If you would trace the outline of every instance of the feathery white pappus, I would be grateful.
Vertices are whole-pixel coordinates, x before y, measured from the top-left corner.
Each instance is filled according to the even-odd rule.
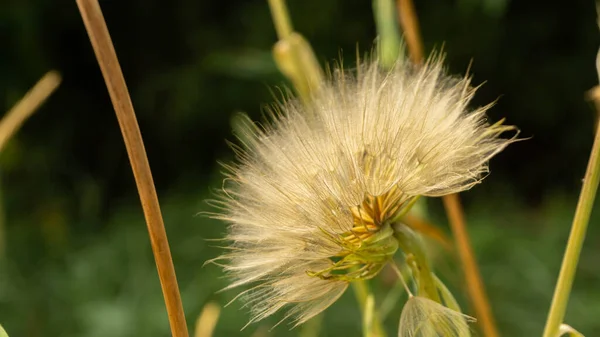
[[[288,309],[285,318],[299,325],[324,310],[341,296],[351,281],[375,277],[399,248],[389,224],[397,220],[417,196],[439,196],[468,189],[480,181],[488,170],[487,161],[515,139],[500,139],[499,134],[515,128],[498,123],[489,126],[484,115],[489,106],[470,111],[467,106],[475,91],[470,85],[470,79],[449,77],[444,71],[441,57],[434,57],[421,67],[400,63],[388,71],[382,70],[375,60],[364,62],[353,73],[337,68],[314,94],[308,106],[296,99],[287,99],[270,109],[273,120],[267,127],[248,122],[240,136],[242,147],[234,147],[239,163],[225,166],[229,172],[217,204],[221,211],[211,216],[230,223],[226,239],[230,244],[225,254],[214,261],[222,265],[233,281],[226,289],[249,285],[240,295],[252,312],[250,323],[266,318],[284,307]]]

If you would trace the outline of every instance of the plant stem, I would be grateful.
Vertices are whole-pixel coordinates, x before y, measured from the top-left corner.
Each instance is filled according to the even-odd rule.
[[[498,337],[498,333],[486,293],[484,285],[480,275],[471,245],[465,223],[464,214],[459,198],[458,194],[451,194],[443,197],[443,202],[448,215],[459,256],[462,264],[468,293],[484,334],[487,337]]]
[[[562,264],[543,335],[545,337],[554,337],[558,336],[560,326],[563,322],[564,317],[576,270],[580,254],[583,244],[589,220],[593,207],[600,179],[600,124],[597,123],[595,137],[578,202]],[[594,100],[597,110],[600,114],[600,95],[596,94]],[[596,87],[595,91],[600,93],[600,87]]]
[[[362,312],[364,316],[367,308],[367,300],[371,292],[370,288],[366,280],[356,280],[351,283]],[[375,314],[372,321],[373,337],[385,337],[386,335],[385,331],[382,326],[377,314]]]
[[[289,14],[285,1],[286,0],[268,0],[269,5],[271,13],[277,34],[280,40],[286,39],[293,31]]]
[[[373,0],[373,9],[378,36],[379,63],[389,69],[397,62],[399,58],[403,58],[405,54],[401,51],[402,45],[401,46],[402,39],[398,30],[398,22],[394,8],[394,0]]]
[[[27,118],[29,118],[59,85],[61,81],[61,77],[57,71],[50,71],[43,76],[6,114],[0,121],[0,154],[9,139],[15,134]],[[0,192],[0,258],[4,257],[6,246],[5,221],[5,217],[2,200],[2,196]]]
[[[101,9],[97,0],[77,0],[77,4],[94,50],[113,104],[122,133],[140,197],[164,298],[171,329],[172,337],[188,337],[188,333],[180,295],[166,233],[154,184],[139,127],[123,75]]]
[[[420,238],[412,229],[402,223],[398,222],[393,224],[394,235],[398,242],[401,249],[406,256],[407,265],[412,269],[414,278],[418,281],[418,295],[424,296],[436,302],[441,303],[437,289],[434,280],[432,271],[429,265],[428,259]]]
[[[50,71],[43,76],[25,95],[21,100],[14,105],[12,109],[7,112],[0,122],[0,153],[3,149],[7,142],[20,127],[26,119],[30,117],[58,86],[61,81],[61,77],[59,73],[55,71]]]
[[[402,28],[412,61],[416,64],[420,64],[423,62],[424,58],[423,46],[419,28],[419,24],[412,0],[397,0],[397,8],[399,21]]]

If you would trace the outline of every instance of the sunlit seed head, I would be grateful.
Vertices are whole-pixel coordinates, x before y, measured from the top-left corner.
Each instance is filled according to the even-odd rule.
[[[306,105],[295,99],[286,99],[270,110],[273,121],[264,127],[248,122],[239,134],[242,147],[234,147],[239,162],[227,167],[228,173],[220,199],[216,202],[222,211],[214,216],[229,223],[229,251],[216,260],[224,261],[224,268],[233,280],[228,288],[251,285],[241,296],[254,315],[251,321],[257,321],[287,307],[286,317],[299,324],[319,313],[336,300],[353,280],[374,277],[391,258],[398,247],[390,225],[417,196],[437,196],[466,190],[479,182],[487,171],[487,161],[512,141],[497,137],[511,128],[499,124],[489,125],[485,118],[486,107],[469,110],[467,106],[474,93],[468,78],[455,78],[445,75],[440,59],[432,59],[420,68],[401,63],[389,71],[380,70],[375,60],[360,64],[354,73],[338,68],[312,97],[312,104]]]

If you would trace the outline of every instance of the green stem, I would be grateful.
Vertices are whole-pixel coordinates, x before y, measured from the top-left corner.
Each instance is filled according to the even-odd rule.
[[[407,262],[413,271],[413,276],[417,279],[419,290],[417,294],[428,298],[441,304],[441,301],[437,289],[433,274],[430,268],[425,251],[420,240],[420,237],[408,227],[401,223],[393,223],[394,235],[398,241],[399,245],[401,249],[407,257]]]
[[[558,336],[560,326],[563,321],[579,258],[585,237],[587,227],[593,207],[596,194],[600,179],[600,124],[596,131],[595,138],[584,179],[583,185],[578,202],[560,272],[543,335],[543,337],[554,337]],[[597,106],[600,104],[596,102]]]
[[[401,53],[402,39],[398,28],[398,24],[396,14],[395,5],[393,0],[373,0],[373,9],[375,21],[379,38],[378,45],[378,55],[380,64],[385,68],[389,69],[396,63],[398,59],[403,57],[403,53]]]
[[[364,317],[367,313],[366,314],[367,307],[367,300],[371,292],[370,288],[366,280],[359,279],[351,283],[356,297]],[[377,314],[374,314],[372,322],[372,337],[385,337],[386,335],[385,331]]]
[[[293,31],[289,14],[285,1],[286,0],[268,0],[269,5],[271,13],[277,34],[279,39],[282,40],[288,37]]]

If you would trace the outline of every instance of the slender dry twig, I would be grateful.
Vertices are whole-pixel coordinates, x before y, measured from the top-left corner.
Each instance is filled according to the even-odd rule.
[[[158,200],[143,142],[126,84],[99,4],[97,0],[77,0],[77,4],[94,50],[112,101],[122,133],[139,193],[161,285],[173,337],[188,337],[188,333],[180,295],[170,251]]]
[[[422,41],[420,34],[418,18],[416,14],[412,0],[397,0],[397,7],[399,22],[403,31],[411,59],[415,64],[419,64],[423,62],[424,56]]]
[[[55,71],[50,71],[43,76],[25,95],[22,99],[17,102],[6,114],[0,121],[0,154],[9,139],[15,134],[27,118],[29,118],[52,93],[57,88],[61,81],[61,77],[59,73]],[[2,196],[0,193],[0,258],[4,256],[6,244],[5,224],[4,211],[2,201]]]
[[[59,73],[55,71],[50,71],[43,76],[25,95],[0,121],[0,152],[2,151],[7,142],[20,127],[26,119],[30,117],[33,113],[50,95],[58,86],[61,81],[61,77]]]
[[[495,337],[499,336],[491,310],[483,282],[481,278],[471,245],[466,227],[463,211],[458,194],[452,194],[443,197],[444,205],[452,228],[453,236],[455,237],[457,250],[463,267],[467,290],[481,327],[485,337]]]
[[[457,194],[452,194],[443,197],[444,204],[455,239],[465,278],[470,299],[475,310],[475,314],[486,337],[495,337],[499,336],[482,280],[477,265],[471,246],[464,218],[464,212]],[[412,0],[397,0],[397,7],[401,24],[412,61],[417,64],[423,63],[424,55],[422,43],[419,30],[418,21]]]

